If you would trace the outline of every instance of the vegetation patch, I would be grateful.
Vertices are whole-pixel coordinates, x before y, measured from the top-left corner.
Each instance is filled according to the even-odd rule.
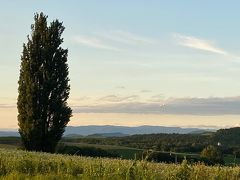
[[[0,179],[67,179],[164,179],[173,179],[171,180],[180,179],[194,179],[198,180],[209,179],[226,179],[233,180],[240,179],[240,167],[238,166],[233,167],[219,166],[207,166],[203,164],[195,164],[191,165],[184,161],[180,164],[173,164],[155,163],[144,161],[126,160],[103,158],[94,158],[78,156],[74,156],[54,154],[34,152],[29,152],[18,150],[8,150],[0,149]]]

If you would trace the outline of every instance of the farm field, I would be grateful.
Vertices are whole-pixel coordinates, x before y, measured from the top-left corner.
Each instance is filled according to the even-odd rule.
[[[122,160],[123,159],[132,160],[136,158],[140,159],[142,158],[142,154],[144,151],[144,149],[141,149],[123,146],[115,145],[111,145],[93,144],[81,142],[63,142],[64,144],[69,146],[86,147],[90,147],[99,148],[107,151],[116,153],[117,155],[118,153]],[[18,137],[0,137],[0,148],[9,149],[17,149],[21,146],[19,146],[20,142],[20,138]],[[171,152],[172,156],[177,156],[177,158],[184,159],[186,156],[187,160],[188,160],[192,158],[199,158],[199,154],[193,153],[187,153]],[[225,165],[240,164],[240,158],[236,158],[232,155],[225,155],[224,158]],[[165,154],[169,154],[170,152],[159,151],[155,151]]]
[[[112,151],[118,154],[124,159],[134,159],[136,155],[140,157],[143,152],[143,150],[141,149],[127,147],[123,146],[107,145],[90,144],[86,143],[77,143],[65,142],[64,144],[71,146],[88,147],[93,147],[102,149]]]
[[[240,179],[240,167],[238,166],[233,167],[219,166],[206,166],[202,164],[188,165],[185,161],[181,164],[173,164],[155,163],[143,161],[123,160],[118,159],[98,158],[83,157],[77,156],[60,155],[44,153],[31,152],[27,152],[19,150],[10,150],[0,149],[0,179],[22,179],[26,178],[31,179],[197,179],[226,179],[235,180]]]
[[[112,145],[105,145],[93,144],[85,143],[81,143],[63,142],[67,145],[71,146],[88,147],[93,147],[102,149],[107,150],[113,151],[117,153],[124,159],[133,160],[137,155],[137,157],[141,157],[143,152],[144,152],[144,149],[133,148],[129,147]],[[175,156],[182,158],[186,158],[188,159],[193,157],[195,158],[199,158],[200,154],[194,153],[185,153],[171,152],[172,155],[173,156],[177,155]],[[240,164],[240,158],[236,158],[232,155],[225,155],[224,158],[225,165],[230,165],[236,163],[236,164]],[[170,152],[158,151],[154,151],[157,152],[163,153],[165,154],[169,154]]]
[[[142,154],[143,150],[141,149],[134,148],[121,146],[109,145],[103,145],[84,143],[78,143],[64,142],[65,145],[83,147],[89,147],[100,148],[100,149],[113,151],[120,155],[122,159],[134,159],[134,158],[136,154],[138,155]],[[16,149],[20,147],[19,145],[20,143],[20,138],[16,137],[0,137],[0,148],[11,149]]]

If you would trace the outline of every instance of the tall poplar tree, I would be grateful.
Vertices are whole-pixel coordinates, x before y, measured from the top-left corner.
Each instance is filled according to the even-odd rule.
[[[26,44],[23,44],[23,51],[21,57],[21,62],[18,92],[19,92],[17,105],[18,109],[18,118],[19,132],[21,136],[23,146],[27,150],[50,152],[54,152],[57,144],[64,132],[66,126],[70,119],[72,112],[71,108],[67,105],[67,100],[69,96],[70,88],[68,74],[68,66],[67,62],[68,50],[61,47],[63,40],[61,36],[65,28],[62,23],[57,20],[52,21],[48,26],[47,19],[48,17],[42,13],[38,14],[35,14],[34,18],[35,22],[31,27],[31,35],[28,36],[28,40]]]

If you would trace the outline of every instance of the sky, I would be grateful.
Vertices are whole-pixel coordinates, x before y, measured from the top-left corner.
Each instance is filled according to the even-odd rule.
[[[151,125],[210,128],[220,128],[240,126],[240,13],[239,9],[240,1],[225,1],[209,0],[195,1],[133,0],[78,1],[74,0],[63,2],[52,0],[32,1],[0,0],[0,83],[0,129],[17,129],[17,111],[16,104],[21,52],[23,43],[27,41],[27,35],[31,32],[30,27],[33,22],[34,13],[42,12],[48,16],[48,22],[59,18],[66,28],[63,36],[64,40],[63,47],[69,49],[68,64],[69,64],[71,92],[68,103],[73,108],[73,115],[69,125],[124,125],[128,126]]]

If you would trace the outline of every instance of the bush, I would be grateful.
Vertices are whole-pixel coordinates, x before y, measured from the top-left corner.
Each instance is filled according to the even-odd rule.
[[[177,160],[177,162],[182,162],[184,158],[179,156],[177,156],[177,159],[176,159],[175,158],[176,158],[175,155],[176,154],[173,154],[161,152],[151,151],[153,152],[144,152],[143,155],[147,161],[160,162],[171,163],[175,163],[175,160],[176,160]]]
[[[204,151],[202,151],[200,156],[201,158],[205,163],[213,165],[214,164],[222,164],[224,163],[223,158],[222,152],[216,147],[211,145],[207,146],[207,147],[202,150]]]

